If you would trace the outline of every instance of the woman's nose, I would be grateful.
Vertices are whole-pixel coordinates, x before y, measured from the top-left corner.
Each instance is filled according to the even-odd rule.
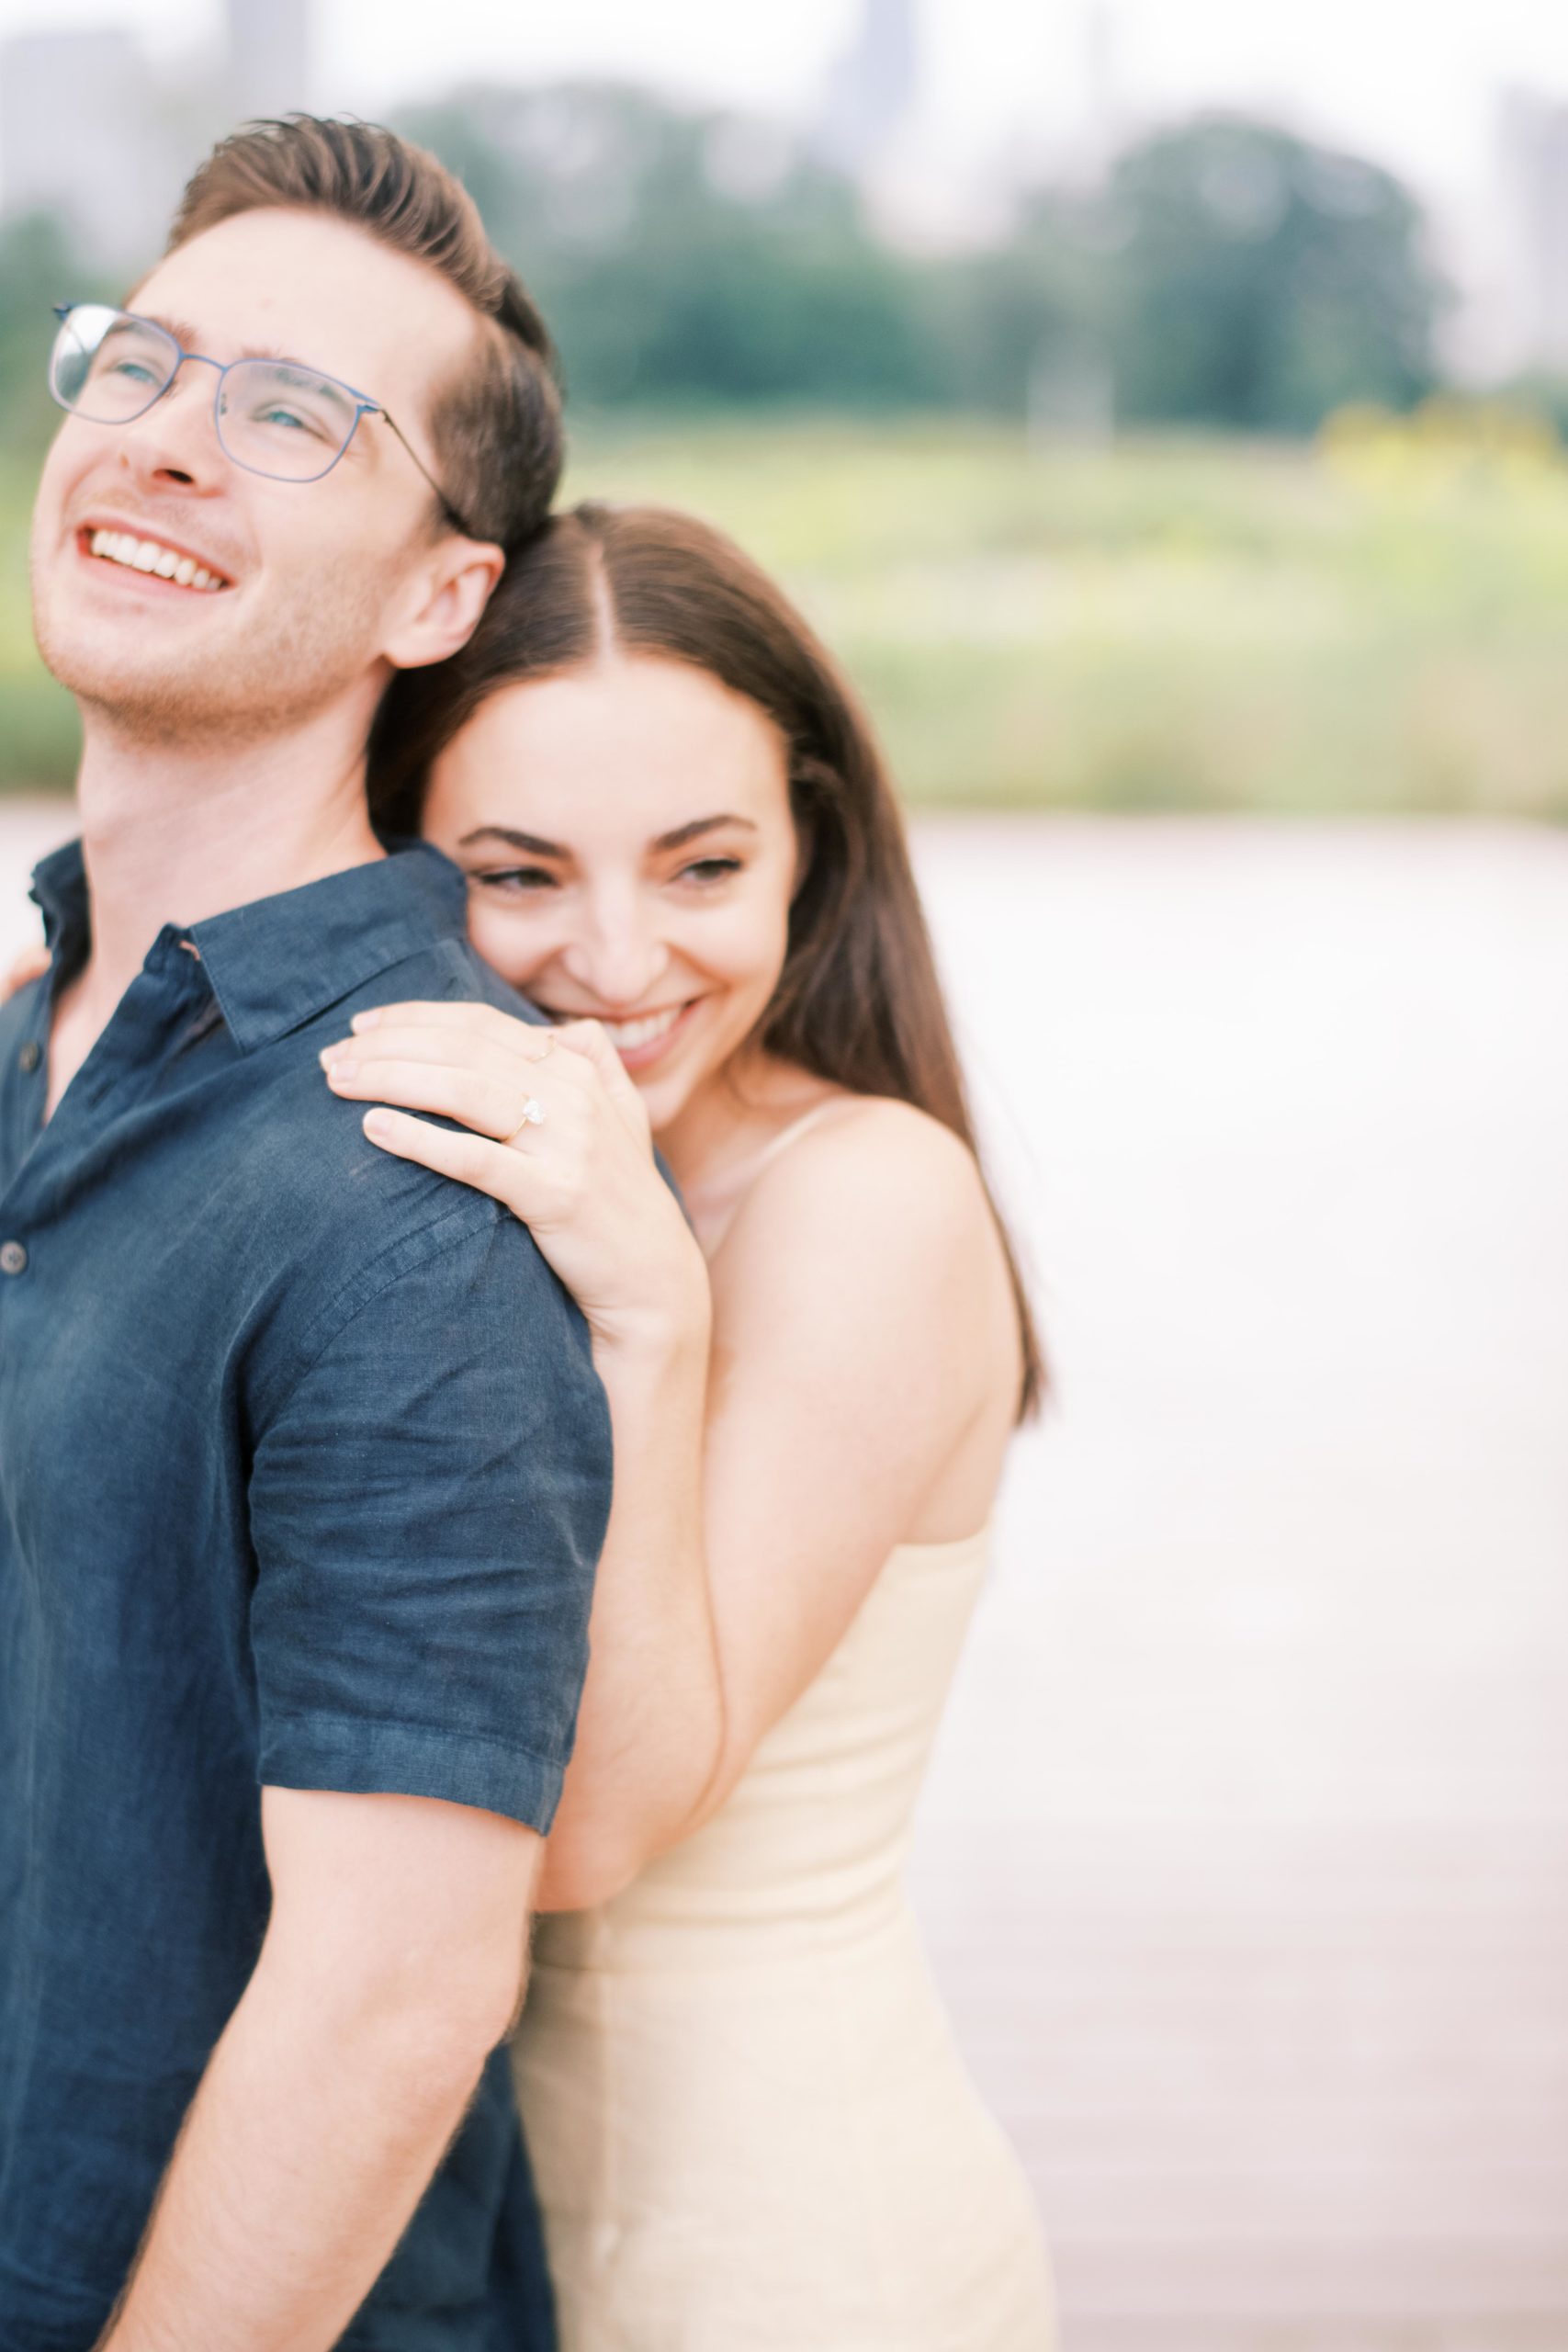
[[[574,981],[606,1009],[630,1008],[643,1001],[669,964],[669,949],[655,934],[623,925],[602,928],[574,943],[566,952],[565,964]]]

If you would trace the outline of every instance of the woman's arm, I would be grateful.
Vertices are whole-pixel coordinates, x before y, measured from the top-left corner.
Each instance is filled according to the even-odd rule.
[[[769,1728],[826,1663],[893,1545],[917,1531],[962,1535],[985,1519],[1012,1417],[1018,1374],[1018,1333],[997,1232],[971,1155],[925,1114],[891,1102],[852,1102],[766,1169],[744,1201],[714,1262],[706,1385],[698,1328],[660,1271],[660,1250],[628,1246],[650,1205],[626,1190],[616,1154],[570,1143],[547,1090],[548,1062],[533,1073],[547,1125],[523,1128],[516,1148],[396,1118],[380,1141],[502,1198],[524,1218],[588,1310],[615,1428],[616,1494],[594,1605],[593,1650],[573,1761],[548,1849],[540,1907],[572,1907],[603,1899],[717,1809]],[[461,1080],[405,1059],[401,1044],[389,1063],[365,1055],[344,1091],[475,1120],[493,1137],[510,1131],[519,1099],[509,1066],[481,1053]],[[537,1210],[548,1136],[574,1155],[573,1211]],[[595,1031],[601,1088],[631,1087],[605,1039]]]
[[[723,1702],[701,1528],[701,1468],[711,1318],[707,1270],[673,1193],[656,1169],[643,1102],[599,1026],[583,1022],[547,1031],[487,1007],[459,1003],[389,1006],[355,1019],[354,1035],[321,1056],[339,1095],[438,1114],[466,1122],[460,1133],[386,1107],[366,1113],[366,1132],[383,1148],[492,1194],[528,1224],[543,1253],[584,1310],[611,1413],[615,1460],[613,1501],[590,1622],[591,1665],[581,1702],[572,1759],[544,1864],[539,1908],[579,1908],[681,1835],[713,1778],[723,1745]],[[531,1099],[542,1115],[536,1125],[524,1114]]]

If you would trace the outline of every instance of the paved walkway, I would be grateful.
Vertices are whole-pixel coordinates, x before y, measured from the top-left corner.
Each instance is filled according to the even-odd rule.
[[[1056,1414],[1017,1449],[1000,1551],[932,1777],[917,1856],[916,1886],[964,2048],[1032,2168],[1055,2249],[1070,2352],[1568,2352],[1568,840],[1497,831],[1005,822],[926,822],[919,857],[1006,1184],[1033,1248],[1059,1385]],[[18,877],[55,816],[0,810],[0,954],[25,933]]]
[[[1059,1374],[1059,1413],[1017,1450],[998,1574],[973,1641],[928,1802],[917,1879],[940,1969],[974,2065],[1030,2163],[1055,2245],[1071,2352],[1554,2352],[1568,2346],[1568,840],[1519,832],[958,824],[923,829],[920,863],[975,1055],[1013,1106],[1002,1159],[1034,1244]]]

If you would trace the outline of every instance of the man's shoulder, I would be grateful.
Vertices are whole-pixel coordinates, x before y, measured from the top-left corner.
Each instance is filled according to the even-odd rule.
[[[234,1138],[239,1193],[252,1196],[262,1222],[250,1247],[261,1246],[256,1279],[272,1291],[282,1322],[297,1333],[306,1323],[315,1329],[422,1268],[449,1267],[453,1293],[473,1282],[479,1262],[498,1312],[539,1304],[558,1288],[526,1228],[490,1197],[377,1148],[364,1133],[365,1106],[338,1099],[326,1084],[320,1059],[321,1049],[346,1036],[353,1015],[376,1004],[428,999],[484,1001],[520,1012],[520,1001],[462,942],[446,941],[404,960],[247,1059],[242,1136]]]

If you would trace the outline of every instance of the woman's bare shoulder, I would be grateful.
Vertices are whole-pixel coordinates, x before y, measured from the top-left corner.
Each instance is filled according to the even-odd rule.
[[[979,1169],[970,1147],[932,1114],[897,1099],[834,1091],[814,1106],[800,1132],[767,1160],[740,1205],[725,1245],[725,1254],[738,1256],[773,1248],[785,1235],[797,1240],[834,1237],[883,1257],[887,1250],[958,1247],[990,1227],[992,1221]]]

